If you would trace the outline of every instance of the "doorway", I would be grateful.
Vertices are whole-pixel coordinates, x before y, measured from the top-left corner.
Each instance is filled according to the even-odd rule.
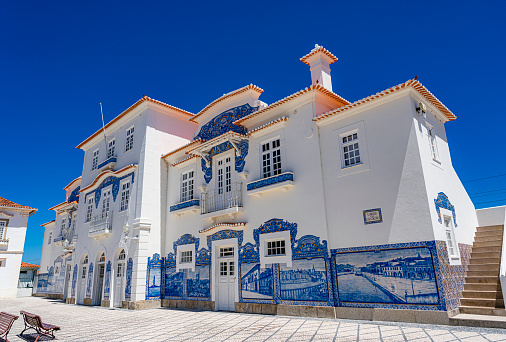
[[[71,264],[67,264],[66,269],[64,284],[64,293],[63,298],[65,301],[68,296],[68,291],[70,286],[71,270],[72,267]]]
[[[99,306],[101,305],[103,288],[104,279],[105,271],[105,255],[106,254],[102,253],[97,263],[97,271],[95,277],[93,296],[92,295],[93,301],[93,305]]]
[[[121,308],[122,306],[122,302],[124,298],[125,272],[125,263],[126,255],[124,250],[121,250],[118,256],[117,262],[116,263],[114,284],[113,297],[114,298],[113,302],[113,306]]]
[[[235,311],[236,267],[234,257],[235,250],[233,246],[222,247],[218,247],[217,266],[217,273],[216,277],[217,281],[217,298],[218,310]]]
[[[84,304],[85,293],[86,289],[86,279],[88,264],[88,258],[89,257],[85,256],[81,264],[81,272],[79,275],[78,297],[78,304]]]

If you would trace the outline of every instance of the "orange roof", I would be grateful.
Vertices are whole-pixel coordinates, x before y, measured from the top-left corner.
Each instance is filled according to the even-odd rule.
[[[243,122],[249,119],[257,116],[269,110],[279,106],[296,98],[311,91],[317,91],[322,93],[330,97],[339,102],[343,105],[349,104],[349,102],[338,95],[330,91],[321,85],[316,84],[304,89],[303,89],[280,100],[268,106],[263,109],[253,113],[235,121],[234,124],[239,125]]]
[[[27,206],[24,206],[11,201],[6,199],[2,197],[0,197],[0,207],[6,207],[13,208],[26,209],[30,210],[34,212],[38,210],[38,209]]]
[[[335,56],[329,51],[323,47],[315,44],[315,48],[311,50],[312,51],[301,58],[300,59],[304,64],[310,65],[307,61],[309,58],[320,52],[321,52],[327,56],[332,60],[329,64],[331,64],[337,61],[339,59]]]
[[[161,157],[162,159],[169,156],[174,154],[184,149],[189,148],[189,147],[194,145],[198,143],[204,142],[204,140],[199,138],[200,139],[197,139],[174,150],[166,154]]]
[[[190,117],[195,115],[194,114],[179,108],[170,105],[157,100],[152,99],[147,96],[145,96],[139,100],[108,123],[104,126],[107,128],[123,117],[144,102],[148,101],[177,111],[181,113]],[[84,141],[75,148],[81,148],[85,144],[97,136],[97,135],[102,134],[103,130],[100,129]]]
[[[79,176],[79,177],[71,181],[68,185],[63,188],[65,190],[69,188],[77,181],[81,179],[81,176]]]
[[[40,268],[40,266],[38,265],[28,263],[24,262],[21,262],[21,268],[36,269]]]
[[[219,98],[215,100],[208,105],[198,113],[189,120],[192,121],[196,122],[194,119],[202,115],[203,114],[213,106],[218,103],[228,98],[239,94],[251,89],[258,92],[258,93],[262,93],[264,90],[255,85],[251,84],[233,91],[223,95]]]
[[[176,166],[182,163],[194,158],[198,158],[200,156],[193,155],[192,155],[188,156],[188,157],[176,162],[171,164],[172,167]]]
[[[40,225],[41,226],[43,227],[49,224],[54,223],[55,223],[55,220],[51,220],[53,221],[50,221]]]
[[[283,122],[288,121],[288,117],[282,116],[282,117],[275,119],[267,123],[248,131],[247,134],[249,136],[254,133],[261,130],[271,126],[280,122]]]
[[[424,98],[437,108],[447,117],[449,121],[454,121],[457,117],[440,101],[417,80],[413,79],[412,81],[411,79],[403,83],[387,89],[383,91],[362,99],[354,102],[345,106],[341,107],[323,114],[313,119],[314,121],[318,121],[331,116],[335,115],[344,111],[350,109],[392,93],[405,88],[411,87],[418,91]]]
[[[77,204],[77,201],[67,202],[69,201],[65,201],[61,203],[56,205],[55,206],[48,209],[49,210],[56,210],[60,209],[60,208],[73,203],[73,204]]]

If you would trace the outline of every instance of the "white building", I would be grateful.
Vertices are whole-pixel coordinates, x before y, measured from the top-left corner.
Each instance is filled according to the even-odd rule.
[[[28,219],[37,209],[15,203],[4,198],[0,197],[0,298],[13,298],[17,296],[20,273],[21,262],[24,250],[24,244],[26,233]]]
[[[381,313],[407,309],[417,313],[417,321],[448,321],[448,314],[458,307],[474,234],[478,224],[474,207],[452,166],[444,126],[457,117],[415,78],[358,101],[351,103],[333,92],[329,66],[338,59],[323,47],[317,46],[300,60],[310,67],[312,85],[269,105],[259,100],[262,89],[252,84],[221,96],[195,115],[145,96],[105,126],[105,134],[100,130],[78,146],[85,154],[77,214],[76,238],[65,254],[51,243],[44,246],[42,267],[67,269],[68,281],[51,279],[50,284],[63,283],[63,289],[49,290],[73,303],[134,308],[162,306],[286,314],[309,314],[324,317],[382,317]],[[61,226],[58,220],[68,218],[69,198],[57,207],[57,221],[46,225],[46,235]],[[375,271],[372,265],[394,263],[403,270],[387,277]]]

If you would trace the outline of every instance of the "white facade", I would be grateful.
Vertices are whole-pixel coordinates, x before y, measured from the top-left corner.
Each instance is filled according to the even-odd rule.
[[[23,253],[28,219],[31,214],[35,213],[38,209],[20,205],[0,197],[0,298],[11,298],[16,297],[18,288],[20,269]]]
[[[333,307],[407,308],[447,312],[455,308],[461,294],[449,286],[455,280],[448,268],[465,268],[477,221],[474,206],[453,169],[444,124],[457,118],[417,80],[411,80],[352,104],[333,92],[329,66],[338,59],[324,48],[318,46],[300,60],[310,66],[312,86],[269,105],[258,100],[263,90],[251,84],[218,98],[196,115],[145,97],[107,124],[104,132],[99,131],[78,146],[85,154],[77,211],[76,240],[67,249],[71,255],[50,244],[44,244],[41,269],[51,269],[57,259],[71,267],[73,282],[67,281],[63,287],[73,302],[107,306],[142,307],[161,299],[176,301],[194,301],[211,308],[244,311],[247,303]],[[46,225],[45,241],[52,230],[57,231],[69,202],[57,210],[56,222]]]

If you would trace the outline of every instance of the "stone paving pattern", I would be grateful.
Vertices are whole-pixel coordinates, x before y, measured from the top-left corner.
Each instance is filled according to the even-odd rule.
[[[164,308],[160,308],[137,311],[65,304],[61,301],[32,297],[27,298],[7,299],[0,300],[0,311],[16,314],[23,310],[40,315],[44,322],[60,326],[62,330],[56,333],[58,341],[221,341],[445,341],[506,341],[506,330],[403,323],[323,319],[317,318],[289,317],[227,312],[197,311],[187,311]],[[11,342],[26,341],[34,341],[33,335],[26,338],[18,336],[24,326],[21,316],[14,324],[8,337]]]

